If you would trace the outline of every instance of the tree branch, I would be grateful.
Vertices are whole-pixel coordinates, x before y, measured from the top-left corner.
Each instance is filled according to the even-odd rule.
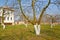
[[[27,21],[34,25],[34,23],[28,19],[28,17],[24,14],[21,3],[21,0],[18,0],[18,4],[19,2],[21,12],[25,19],[29,20]]]
[[[48,0],[48,4],[43,8],[39,17],[38,24],[42,23],[41,22],[42,17],[44,13],[48,7],[51,1],[52,0]]]
[[[32,4],[33,16],[34,20],[33,18],[34,25],[35,24],[37,20],[36,19],[35,7],[34,8],[35,4],[35,0],[32,0]]]

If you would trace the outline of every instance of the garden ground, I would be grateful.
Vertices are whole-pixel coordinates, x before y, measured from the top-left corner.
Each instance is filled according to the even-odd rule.
[[[39,36],[35,35],[35,33],[33,25],[28,25],[28,27],[24,27],[26,26],[22,24],[23,25],[16,25],[12,26],[8,25],[7,24],[6,29],[3,30],[1,24],[0,27],[0,40],[60,40],[60,25],[57,25],[53,26],[52,30],[50,27],[50,25],[41,25],[41,34]]]

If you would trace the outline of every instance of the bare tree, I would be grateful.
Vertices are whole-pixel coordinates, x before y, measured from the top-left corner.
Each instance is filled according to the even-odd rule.
[[[56,16],[57,18],[56,14],[55,16],[47,14],[46,13],[47,18],[50,22],[51,26],[52,29],[54,25],[55,27],[55,24],[53,23],[55,23],[57,19]]]
[[[48,0],[47,6],[46,4],[45,6],[40,13],[39,19],[37,21],[36,14],[35,7],[34,7],[36,2],[38,1],[36,0],[31,0],[32,2],[31,6],[32,4],[33,15],[33,20],[32,21],[30,20],[29,19],[24,13],[21,2],[21,0],[18,0],[18,4],[19,2],[21,12],[25,19],[27,19],[29,23],[30,22],[33,26],[34,24],[35,31],[37,36],[38,35],[40,34],[40,30],[41,20],[44,13],[50,4],[51,0]]]

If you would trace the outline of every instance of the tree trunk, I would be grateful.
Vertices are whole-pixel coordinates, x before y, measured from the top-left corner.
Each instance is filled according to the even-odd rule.
[[[51,24],[51,28],[53,28],[53,24]]]
[[[36,24],[35,26],[34,24],[34,28],[37,36],[38,35],[40,34],[40,25]]]
[[[4,23],[2,23],[3,29],[5,29],[5,27]]]
[[[52,27],[56,25],[52,23],[51,23],[51,28],[54,28]]]
[[[24,25],[27,27],[27,24]]]
[[[53,24],[51,24],[51,28],[53,28]]]

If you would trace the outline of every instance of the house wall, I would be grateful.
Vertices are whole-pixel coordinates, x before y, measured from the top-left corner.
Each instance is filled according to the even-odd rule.
[[[2,16],[3,10],[4,9],[0,9],[0,16]]]
[[[5,13],[4,18],[4,23],[7,24],[14,24],[14,12],[9,10],[5,10],[4,15]],[[0,9],[0,16],[2,16],[3,10],[4,9]]]

